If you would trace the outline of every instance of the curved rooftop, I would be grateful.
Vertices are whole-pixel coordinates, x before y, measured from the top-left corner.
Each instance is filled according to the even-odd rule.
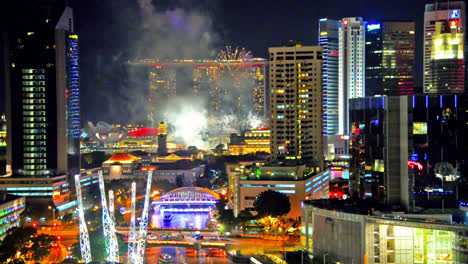
[[[133,163],[134,161],[138,161],[142,159],[124,152],[116,152],[113,156],[106,161],[105,160],[104,164],[123,163],[130,164],[128,163]]]
[[[169,201],[192,202],[206,201],[207,202],[216,202],[220,199],[220,195],[210,190],[204,188],[196,187],[182,187],[173,190],[169,192],[162,196],[157,200],[153,203],[164,203]]]

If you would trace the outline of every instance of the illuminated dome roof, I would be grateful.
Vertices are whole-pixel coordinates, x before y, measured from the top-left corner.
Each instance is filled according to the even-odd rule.
[[[116,152],[111,158],[104,162],[104,164],[123,163],[129,164],[135,162],[133,161],[138,161],[142,159],[124,152]]]
[[[158,202],[163,202],[169,199],[187,200],[200,199],[210,200],[214,201],[220,199],[220,195],[210,190],[204,188],[196,187],[182,187],[173,190],[167,193],[158,199]]]

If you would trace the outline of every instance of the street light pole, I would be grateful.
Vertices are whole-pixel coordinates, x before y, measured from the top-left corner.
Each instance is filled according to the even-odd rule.
[[[325,253],[323,256],[323,264],[326,264],[326,257],[328,254],[329,253]]]

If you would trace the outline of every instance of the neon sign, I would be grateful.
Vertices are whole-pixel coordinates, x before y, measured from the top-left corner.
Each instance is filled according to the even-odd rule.
[[[413,169],[417,168],[419,170],[423,170],[423,165],[421,163],[414,161],[408,161],[407,163],[410,168]]]
[[[380,29],[381,28],[381,24],[368,24],[367,27],[367,31],[371,31]]]
[[[452,11],[451,18],[454,19],[459,18],[460,16],[459,11],[460,10],[456,9]]]

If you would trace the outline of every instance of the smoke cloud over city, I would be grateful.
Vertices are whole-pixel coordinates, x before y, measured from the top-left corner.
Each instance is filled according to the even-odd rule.
[[[118,0],[113,10],[114,19],[132,23],[131,34],[127,33],[127,45],[126,52],[112,54],[113,63],[119,65],[112,71],[106,69],[100,58],[96,58],[96,67],[101,77],[94,84],[99,91],[100,85],[109,86],[113,78],[118,78],[116,93],[109,96],[102,96],[106,101],[98,102],[106,105],[111,117],[115,113],[121,113],[120,122],[157,127],[160,121],[167,123],[169,128],[169,135],[185,145],[194,145],[200,148],[209,148],[221,143],[222,139],[212,139],[220,130],[226,135],[230,132],[238,132],[243,129],[252,128],[262,125],[261,119],[252,110],[252,105],[240,105],[238,98],[242,96],[251,97],[253,79],[241,78],[234,80],[236,76],[228,74],[216,84],[220,89],[216,94],[219,98],[219,108],[215,112],[209,107],[215,95],[202,86],[195,97],[193,92],[194,82],[193,70],[189,68],[177,68],[177,84],[172,87],[173,94],[160,97],[154,96],[155,89],[150,90],[150,81],[151,67],[134,65],[128,62],[152,59],[162,62],[170,62],[176,60],[198,60],[217,59],[217,54],[226,44],[215,26],[213,14],[208,11],[206,4],[201,1],[178,1],[175,6],[169,6],[150,0],[138,0],[136,4]],[[113,120],[101,120],[108,122],[116,122]]]

